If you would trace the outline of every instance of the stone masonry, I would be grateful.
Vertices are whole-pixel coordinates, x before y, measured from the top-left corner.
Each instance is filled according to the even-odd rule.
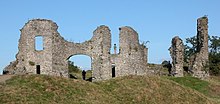
[[[206,71],[208,64],[208,18],[206,17],[202,17],[197,20],[197,47],[195,55],[191,56],[190,59],[190,64],[189,69],[193,71],[193,76],[200,78],[204,78],[210,75]]]
[[[179,77],[183,77],[183,70],[184,56],[183,58],[184,54],[184,48],[182,40],[177,36],[175,36],[172,40],[172,44],[169,50],[170,50],[170,54],[172,59],[172,64],[173,68],[172,66],[172,71],[174,74],[174,76]]]
[[[115,63],[116,76],[133,75],[140,75],[147,74],[147,53],[148,49],[143,45],[141,45],[140,46],[137,32],[130,27],[127,26],[119,28],[120,32],[119,37],[120,46],[119,44],[119,54],[115,55],[112,59],[113,59],[112,62]]]
[[[112,78],[112,74],[117,75],[115,76],[136,75],[147,74],[147,49],[144,45],[140,45],[137,32],[130,27],[120,27],[120,52],[117,54],[110,54],[111,44],[111,36],[110,29],[106,26],[99,26],[93,33],[93,37],[89,40],[82,43],[75,43],[67,41],[59,34],[57,30],[58,28],[57,24],[50,20],[42,19],[34,19],[29,21],[25,25],[20,31],[21,31],[18,48],[19,50],[16,56],[16,61],[10,63],[4,70],[8,70],[10,74],[43,74],[55,76],[59,76],[68,77],[68,60],[71,56],[80,54],[89,56],[92,61],[92,77],[94,78],[93,82],[94,81],[104,80]],[[36,50],[35,43],[35,39],[40,35],[43,39],[43,50]],[[113,63],[115,65],[115,69],[113,74],[112,68]]]

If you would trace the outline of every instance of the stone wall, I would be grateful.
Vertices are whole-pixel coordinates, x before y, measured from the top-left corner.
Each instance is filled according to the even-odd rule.
[[[35,19],[37,20],[32,20],[25,24],[25,25],[21,30],[21,36],[19,41],[19,45],[18,47],[19,51],[16,57],[18,63],[16,66],[15,73],[18,74],[27,73],[31,73],[36,74],[36,66],[39,65],[40,65],[41,72],[39,73],[43,74],[47,74],[52,73],[52,54],[53,50],[52,46],[53,44],[52,42],[53,36],[57,29],[57,25],[51,21],[49,20],[39,19]],[[38,36],[42,36],[43,38],[43,50],[39,50],[39,51],[35,49],[35,37],[37,37]]]
[[[184,55],[184,48],[182,40],[177,36],[175,36],[172,40],[172,44],[169,50],[170,50],[170,54],[172,59],[172,71],[174,74],[174,76],[179,77],[183,77],[183,71]]]
[[[118,55],[115,63],[116,71],[116,76],[133,75],[139,75],[146,74],[147,72],[147,58],[146,56],[147,48],[139,44],[139,41],[137,32],[130,27],[123,27],[119,28],[120,32],[119,36],[120,38],[119,42],[120,42],[119,50],[119,54]]]
[[[195,55],[191,56],[190,61],[190,65],[189,69],[193,71],[193,76],[200,78],[204,78],[210,75],[208,73],[206,70],[207,70],[208,62],[208,18],[206,17],[202,17],[197,20],[197,47]]]
[[[135,75],[145,74],[147,71],[147,48],[144,46],[139,44],[138,35],[136,31],[129,27],[124,27],[120,28],[120,50],[119,54],[110,55],[111,41],[111,36],[110,29],[106,26],[101,26],[96,29],[93,33],[93,37],[89,40],[82,43],[75,43],[67,41],[57,32],[58,25],[50,20],[42,19],[36,19],[28,21],[21,30],[21,35],[19,41],[19,51],[16,56],[16,60],[4,69],[16,74],[37,74],[40,69],[40,74],[43,74],[57,76],[68,77],[68,60],[71,56],[81,54],[89,56],[91,58],[92,70],[92,75],[95,79],[92,81],[96,81],[110,79],[112,76],[112,64],[115,64],[116,71],[115,72],[116,76]],[[38,35],[43,37],[43,50],[35,50],[35,39]]]
[[[74,55],[78,55],[81,54],[86,55],[90,57],[92,61],[91,61],[93,73],[92,74],[94,75],[91,75],[97,79],[94,80],[100,80],[107,79],[111,78],[111,67],[110,56],[111,40],[111,36],[109,28],[106,26],[100,26],[92,33],[94,34],[92,38],[92,39],[89,40],[82,43],[77,43],[69,42],[61,38],[60,35],[57,36],[54,41],[53,62],[53,69],[54,69],[59,72],[62,67],[65,68],[67,68],[67,62],[70,57]]]

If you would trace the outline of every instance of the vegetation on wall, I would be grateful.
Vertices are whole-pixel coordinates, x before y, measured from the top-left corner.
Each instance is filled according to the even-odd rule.
[[[35,62],[29,61],[29,64],[32,66],[36,65],[35,64]]]

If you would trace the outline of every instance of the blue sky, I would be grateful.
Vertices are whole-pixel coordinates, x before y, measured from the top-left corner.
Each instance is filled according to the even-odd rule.
[[[174,0],[113,0],[106,1],[102,0],[38,0],[32,1],[30,0],[0,0],[0,34],[1,38],[0,45],[0,71],[13,60],[15,60],[15,56],[18,51],[18,42],[20,35],[20,30],[28,20],[38,18],[50,19],[57,23],[59,27],[58,31],[65,39],[77,42],[82,42],[91,38],[93,34],[92,33],[98,26],[103,25],[110,26],[112,37],[112,47],[115,42],[118,46],[119,32],[118,28],[122,26],[130,26],[136,30],[139,34],[139,41],[151,41],[147,44],[149,49],[148,57],[149,63],[161,63],[165,59],[170,59],[168,49],[170,45],[172,37],[177,35],[184,40],[188,37],[196,35],[196,19],[202,16],[208,15],[209,21],[209,34],[219,36],[220,34],[220,0],[184,0],[180,1]],[[90,57],[74,57],[70,60],[75,60],[79,65],[87,68],[91,66],[90,61],[91,63]]]

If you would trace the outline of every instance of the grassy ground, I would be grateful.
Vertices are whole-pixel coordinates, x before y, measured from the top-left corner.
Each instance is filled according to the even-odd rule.
[[[82,69],[81,69],[77,66],[75,66],[73,62],[69,61],[68,66],[70,76],[71,75],[78,79],[82,79]],[[86,79],[88,79],[92,77],[92,70],[87,70],[86,73]]]
[[[77,71],[79,72],[73,72],[69,73],[71,74],[76,77],[76,78],[81,80],[82,78],[82,70]],[[92,77],[92,70],[87,70],[86,73],[86,79],[88,79]]]
[[[184,86],[188,87],[197,91],[205,95],[213,100],[218,102],[219,104],[220,102],[220,77],[211,77],[210,79],[206,80],[201,80],[197,78],[191,77],[167,77],[167,78],[176,82]]]
[[[15,76],[4,84],[0,84],[0,104],[11,103],[32,103],[36,104],[41,103],[45,104],[49,103],[51,104],[56,103],[69,104],[186,104],[210,104],[215,103],[203,94],[189,87],[173,82],[177,79],[162,78],[155,76],[128,76],[119,78],[115,78],[110,80],[98,82],[93,83],[81,80],[70,79],[40,75],[24,75],[20,76]]]

